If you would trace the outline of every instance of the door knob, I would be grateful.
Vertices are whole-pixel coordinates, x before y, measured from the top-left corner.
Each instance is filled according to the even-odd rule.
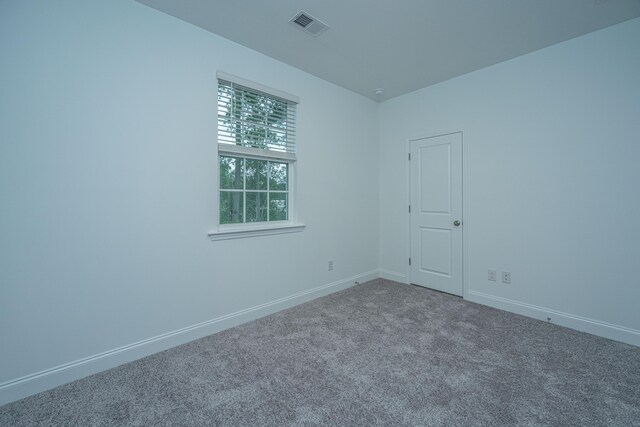
[[[459,220],[455,220],[453,223],[454,226],[460,226],[461,222]]]

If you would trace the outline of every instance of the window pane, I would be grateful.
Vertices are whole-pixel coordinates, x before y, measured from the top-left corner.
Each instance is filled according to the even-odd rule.
[[[268,161],[247,159],[246,162],[246,190],[267,190],[267,167]]]
[[[242,101],[243,118],[246,122],[255,123],[260,123],[264,122],[264,114],[261,108],[261,97],[257,94],[252,93],[248,92],[243,92]]]
[[[288,175],[288,163],[270,163],[270,190],[278,190],[287,191]]]
[[[267,125],[283,130],[287,130],[287,103],[281,102],[274,100],[270,100],[268,104],[270,108],[268,112],[267,119]]]
[[[288,211],[287,204],[288,193],[276,193],[270,192],[269,195],[270,200],[269,205],[269,221],[274,221],[287,220],[288,217],[287,212]]]
[[[243,217],[244,204],[243,199],[243,193],[241,192],[220,191],[220,224],[240,223],[244,222]]]
[[[267,221],[267,192],[246,192],[246,201],[247,205],[246,210],[246,222],[262,222]]]
[[[236,158],[220,156],[220,189],[243,189],[243,158]]]
[[[218,91],[218,124],[219,142],[240,145],[254,148],[294,153],[295,137],[295,104],[264,93],[240,86],[223,80],[219,80]]]

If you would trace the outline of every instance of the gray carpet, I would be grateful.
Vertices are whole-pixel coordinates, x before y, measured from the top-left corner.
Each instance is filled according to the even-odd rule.
[[[250,426],[375,425],[409,426],[424,425],[471,426],[477,425],[604,426],[640,426],[640,348],[589,335],[472,303],[445,294],[378,279],[293,308],[1,407],[0,426],[65,425],[228,425]]]

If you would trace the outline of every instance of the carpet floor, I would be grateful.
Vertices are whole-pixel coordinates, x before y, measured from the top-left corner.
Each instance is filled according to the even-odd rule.
[[[159,425],[302,426],[328,425],[343,426],[498,426],[509,425],[546,426],[640,426],[640,348],[479,305],[446,294],[378,279],[207,337],[0,407],[0,426],[65,425]]]

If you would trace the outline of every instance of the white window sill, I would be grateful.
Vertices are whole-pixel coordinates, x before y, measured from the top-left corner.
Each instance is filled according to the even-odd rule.
[[[242,227],[226,228],[221,230],[209,232],[208,235],[212,241],[224,240],[262,236],[269,235],[281,234],[299,232],[305,228],[305,224],[286,224],[286,225],[251,227]]]

